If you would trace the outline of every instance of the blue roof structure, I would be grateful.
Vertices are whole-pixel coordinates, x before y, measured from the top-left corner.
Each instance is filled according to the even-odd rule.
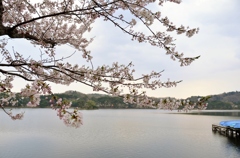
[[[222,126],[236,128],[240,128],[240,120],[232,120],[230,121],[221,121],[220,124]]]

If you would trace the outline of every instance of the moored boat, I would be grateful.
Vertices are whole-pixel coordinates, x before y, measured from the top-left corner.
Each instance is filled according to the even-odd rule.
[[[221,126],[228,127],[236,128],[240,128],[240,120],[232,120],[228,121],[222,121],[219,123]]]

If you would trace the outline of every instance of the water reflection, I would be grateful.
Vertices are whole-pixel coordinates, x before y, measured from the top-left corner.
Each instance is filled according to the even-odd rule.
[[[240,155],[240,137],[232,137],[231,136],[223,138],[226,140],[222,142],[222,144],[224,148],[223,148],[225,152],[226,157],[234,157],[230,155],[232,155],[232,152],[235,152],[235,154]]]
[[[233,146],[235,146],[239,148],[240,150],[240,136],[235,134],[221,134],[217,131],[212,131],[214,137],[217,137],[217,139],[225,139],[229,141],[227,143]]]
[[[234,146],[238,147],[239,150],[238,150],[240,153],[240,137],[227,137],[229,142],[231,145],[236,145]]]

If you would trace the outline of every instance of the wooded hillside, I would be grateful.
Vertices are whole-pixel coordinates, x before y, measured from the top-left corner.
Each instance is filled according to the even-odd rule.
[[[234,92],[225,92],[221,94],[215,95],[211,95],[211,97],[208,101],[208,106],[207,108],[208,110],[213,109],[220,109],[225,110],[236,109],[240,109],[240,92],[236,91]],[[193,96],[188,99],[192,100],[195,100],[201,96]]]
[[[61,98],[68,100],[72,102],[72,107],[78,107],[81,109],[88,109],[109,108],[141,108],[136,105],[132,104],[127,104],[123,102],[123,98],[117,97],[113,97],[108,95],[100,94],[85,94],[80,92],[74,91],[67,91],[64,93],[59,93],[55,94],[56,97]],[[236,91],[237,92],[232,92],[224,93],[216,95],[212,95],[210,99],[208,101],[208,105],[207,110],[217,109],[222,110],[240,109],[240,92]],[[41,108],[50,107],[49,98],[50,100],[52,96],[46,95],[45,96],[41,96],[41,101],[39,107]],[[16,106],[19,107],[25,107],[29,99],[19,98],[19,100]],[[202,96],[193,96],[187,99],[190,99],[188,100],[195,101]],[[155,100],[159,100],[161,98],[154,98]],[[5,95],[0,93],[1,97]],[[18,98],[18,93],[17,96]]]

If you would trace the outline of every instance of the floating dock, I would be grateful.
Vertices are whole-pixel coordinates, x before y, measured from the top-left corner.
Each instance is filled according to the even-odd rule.
[[[217,132],[218,132],[223,135],[233,137],[240,137],[240,128],[236,128],[228,126],[224,126],[220,125],[212,124],[212,131]]]

